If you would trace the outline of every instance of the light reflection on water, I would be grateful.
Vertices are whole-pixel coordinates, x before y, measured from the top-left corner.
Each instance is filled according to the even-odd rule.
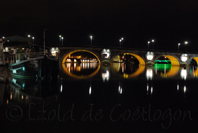
[[[82,78],[80,79],[87,78],[93,78],[99,73],[99,69],[101,69],[101,76],[103,80],[103,81],[107,81],[110,79],[110,75],[117,76],[115,77],[130,78],[136,78],[141,77],[145,74],[147,79],[153,79],[154,77],[161,78],[178,78],[185,79],[185,81],[188,77],[191,78],[196,78],[198,75],[198,70],[196,66],[183,67],[175,66],[171,66],[171,64],[157,64],[154,66],[150,66],[148,67],[146,66],[132,65],[124,63],[113,63],[109,66],[101,66],[97,64],[99,63],[65,63],[62,70],[65,74],[74,78]]]
[[[196,66],[183,67],[163,65],[155,66],[133,66],[123,63],[114,63],[109,66],[101,66],[96,63],[66,63],[64,69],[60,69],[59,78],[56,78],[48,80],[36,80],[13,78],[6,84],[4,83],[0,83],[1,87],[0,94],[0,105],[5,106],[14,104],[21,105],[25,105],[29,103],[36,103],[42,107],[44,102],[46,108],[50,105],[59,103],[66,106],[61,106],[61,109],[64,109],[72,104],[80,106],[79,112],[84,109],[83,106],[92,104],[96,107],[100,107],[106,111],[111,107],[118,103],[129,109],[132,105],[138,108],[139,106],[146,107],[151,104],[153,108],[159,109],[164,109],[169,108],[177,110],[175,107],[181,107],[185,110],[191,106],[188,105],[196,105],[198,90],[194,86],[197,82],[196,74],[197,69]],[[195,108],[189,111],[197,111]],[[144,122],[140,123],[144,125]]]
[[[87,94],[93,95],[93,87],[91,82],[98,82],[101,86],[105,82],[112,84],[111,82],[115,82],[116,85],[117,83],[118,93],[121,94],[124,92],[122,85],[124,81],[128,82],[139,79],[144,84],[145,82],[145,89],[146,94],[152,95],[155,90],[155,84],[156,80],[161,79],[163,82],[163,79],[172,79],[176,80],[176,86],[170,86],[176,89],[174,90],[181,91],[186,94],[188,88],[186,85],[186,80],[193,79],[197,77],[197,70],[198,70],[196,66],[191,66],[186,68],[184,67],[162,65],[146,67],[147,66],[131,66],[127,64],[123,63],[114,63],[110,66],[100,66],[96,63],[66,63],[64,69],[59,73],[63,74],[63,70],[68,77],[63,76],[55,81],[51,80],[50,81],[34,80],[36,81],[22,79],[12,78],[7,85],[3,87],[5,90],[9,90],[9,96],[5,101],[8,105],[9,101],[12,101],[17,99],[28,102],[29,99],[33,99],[42,100],[47,97],[56,96],[62,93],[67,89],[72,86],[67,80],[74,82],[81,82],[90,84],[85,88],[89,88]],[[134,86],[139,86],[139,85],[134,83]],[[3,95],[3,90],[1,90],[1,95]],[[85,84],[80,87],[85,87]],[[90,79],[84,81],[83,79]],[[2,104],[2,98],[1,101]]]

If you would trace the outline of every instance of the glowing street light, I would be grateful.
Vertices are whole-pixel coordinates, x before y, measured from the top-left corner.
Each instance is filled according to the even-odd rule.
[[[28,38],[30,38],[32,36],[28,34]]]
[[[92,47],[92,43],[93,37],[94,36],[90,35],[91,45]]]
[[[146,42],[148,43],[148,50],[149,48],[150,41]]]
[[[155,40],[153,38],[151,41],[153,44],[153,50],[154,48],[154,44]]]
[[[34,41],[35,37],[32,37],[33,43],[34,45]]]
[[[121,38],[122,42],[121,43],[123,48],[123,42],[124,38],[123,37]]]
[[[187,49],[188,41],[185,41],[184,43],[186,46],[186,51],[187,53]]]
[[[63,45],[63,39],[65,38],[61,37],[62,43],[62,47]]]
[[[122,40],[120,38],[119,40],[120,44],[120,48],[121,48],[121,44]]]
[[[60,42],[62,39],[62,47],[63,45],[63,41],[64,37],[63,39],[62,35],[59,35]],[[59,44],[60,44],[60,43],[59,42]]]
[[[119,40],[120,44],[120,48],[123,47],[123,43],[122,42],[124,39],[122,36]]]
[[[180,43],[178,43],[178,53],[179,51]]]

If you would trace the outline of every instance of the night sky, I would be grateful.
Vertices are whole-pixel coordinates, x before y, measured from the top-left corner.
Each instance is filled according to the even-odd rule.
[[[64,35],[64,46],[81,46],[90,45],[89,35],[93,35],[93,46],[118,47],[119,45],[119,39],[124,36],[123,46],[126,47],[142,49],[147,49],[147,41],[154,39],[156,40],[155,45],[155,49],[177,51],[177,45],[180,41],[182,45],[185,40],[189,41],[188,51],[198,51],[198,1],[196,0],[118,0],[50,0],[1,0],[0,8],[1,12],[0,27],[0,36],[5,36],[20,35],[25,37],[29,34],[35,37],[35,43],[39,44],[43,44],[43,29],[48,29],[46,32],[46,45],[60,45],[59,34]]]

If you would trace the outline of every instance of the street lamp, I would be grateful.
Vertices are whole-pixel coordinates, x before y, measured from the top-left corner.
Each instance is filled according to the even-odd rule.
[[[28,38],[30,38],[32,36],[28,34]]]
[[[178,51],[179,53],[179,49],[180,43],[178,43]]]
[[[122,40],[120,38],[119,40],[120,44],[120,48],[121,48],[121,44]]]
[[[123,48],[123,43],[121,42],[125,39],[122,37],[119,39],[120,45],[120,49],[122,45]]]
[[[123,48],[123,42],[124,38],[122,36],[121,40],[121,44]]]
[[[184,43],[186,46],[186,53],[187,51],[187,47],[188,41],[185,41]]]
[[[34,41],[35,37],[32,37],[33,43],[34,45]]]
[[[60,46],[61,38],[63,36],[59,35],[59,39],[60,39],[59,44]]]
[[[63,45],[63,37],[61,37],[62,41],[62,47]]]
[[[148,50],[149,48],[150,41],[146,42],[148,43]]]
[[[153,38],[151,41],[153,44],[153,51],[154,49],[154,44],[155,40]]]
[[[92,41],[93,37],[94,36],[90,35],[91,45],[92,47]]]

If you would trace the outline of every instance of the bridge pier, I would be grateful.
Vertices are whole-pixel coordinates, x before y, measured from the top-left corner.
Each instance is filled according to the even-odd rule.
[[[43,80],[44,79],[52,79],[52,77],[57,77],[59,72],[59,61],[56,61],[48,59],[46,57],[42,60],[39,60],[39,65],[38,74],[38,78]]]

